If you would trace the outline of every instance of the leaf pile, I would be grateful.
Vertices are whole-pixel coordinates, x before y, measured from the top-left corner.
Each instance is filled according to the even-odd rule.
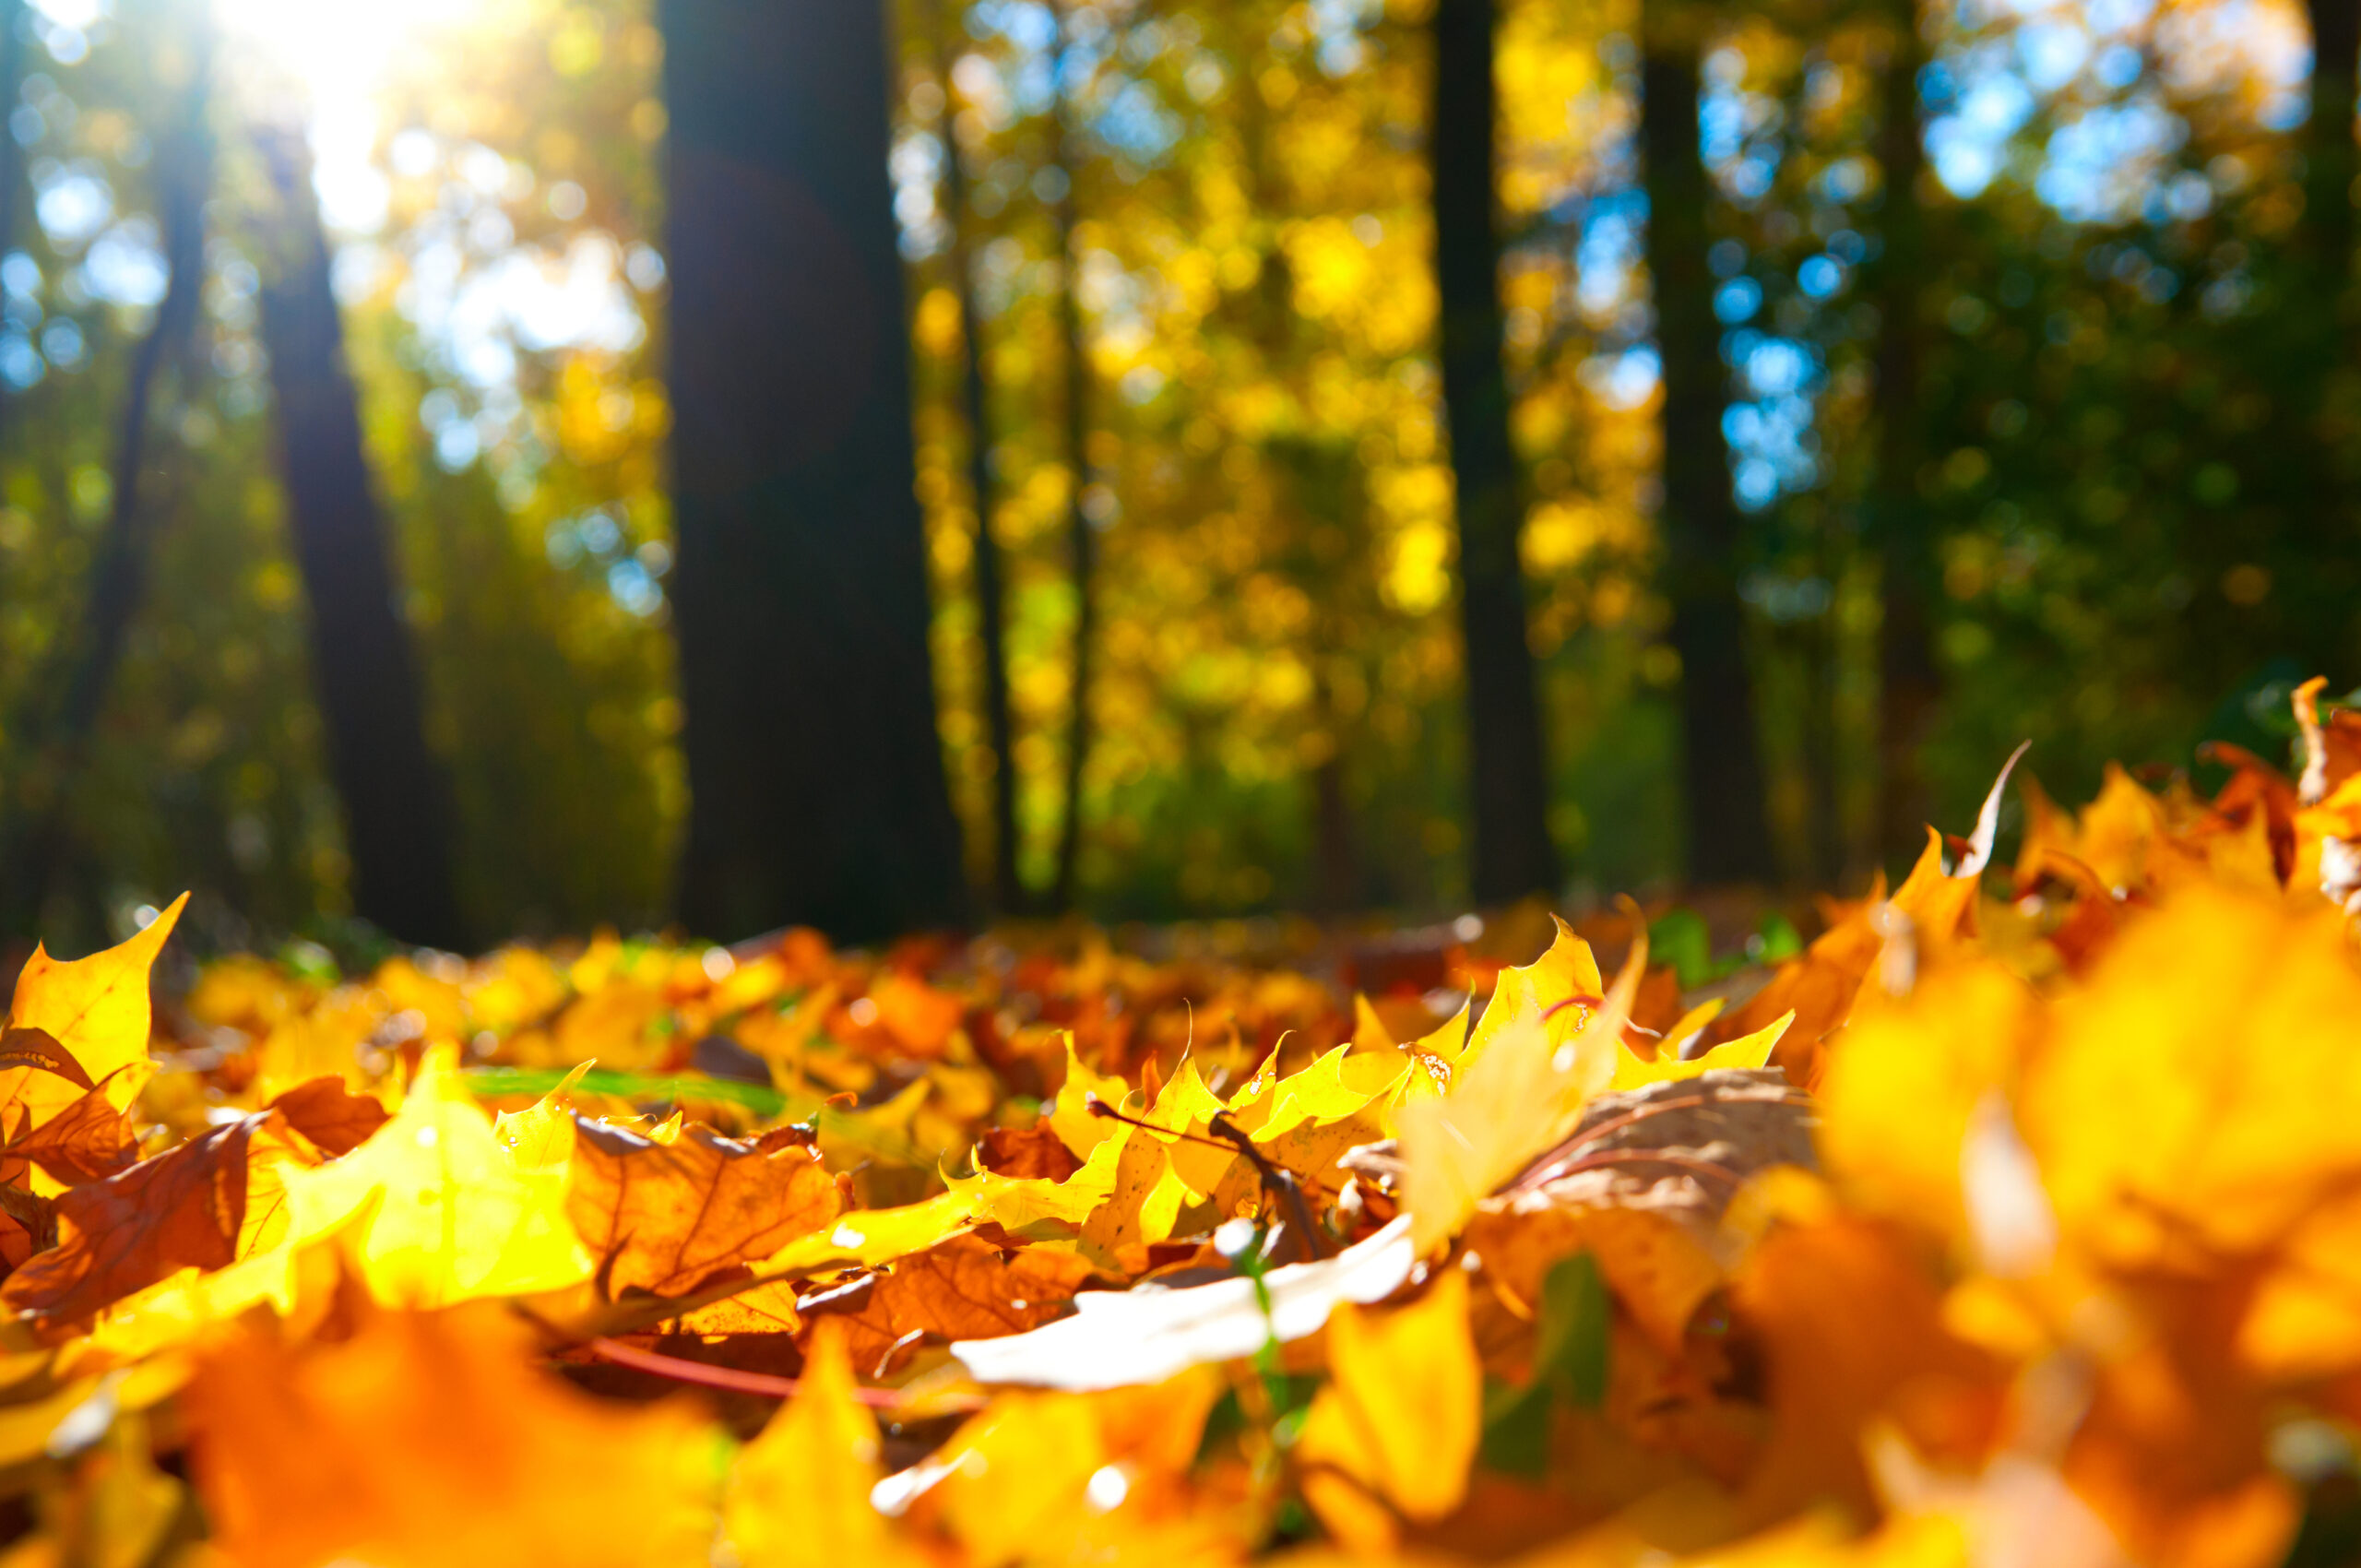
[[[2112,774],[2095,802],[2069,814],[2030,785],[2015,864],[1990,863],[2002,781],[1972,838],[1930,845],[1902,886],[1840,907],[1800,956],[1691,1007],[1636,937],[1612,978],[1569,926],[1523,967],[1453,956],[1447,985],[1352,999],[1299,968],[979,943],[846,955],[806,932],[725,951],[626,943],[401,958],[345,984],[251,958],[217,963],[157,1030],[148,975],[181,907],[109,953],[27,964],[0,1046],[0,1466],[28,1562],[747,1564],[1508,1561],[1526,1564],[2118,1562],[2250,1568],[2278,1562],[2351,1464],[2361,1391],[2361,722],[2316,713],[2317,684],[2298,696],[2310,765],[2294,780],[2241,754],[2213,799]]]

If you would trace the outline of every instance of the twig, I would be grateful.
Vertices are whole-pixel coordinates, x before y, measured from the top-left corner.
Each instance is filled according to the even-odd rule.
[[[642,1349],[600,1336],[588,1341],[585,1348],[602,1360],[672,1381],[726,1391],[776,1398],[792,1397],[802,1388],[802,1380],[707,1364]],[[897,1410],[909,1402],[905,1391],[857,1386],[850,1391],[855,1401],[876,1410]],[[980,1396],[945,1394],[927,1402],[942,1413],[970,1414],[984,1408],[987,1401]]]

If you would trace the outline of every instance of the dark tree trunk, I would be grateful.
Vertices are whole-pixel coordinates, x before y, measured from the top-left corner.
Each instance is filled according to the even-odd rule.
[[[0,0],[0,256],[14,248],[18,214],[26,200],[25,152],[6,123],[22,98],[24,41],[19,30],[25,8],[24,0]],[[0,452],[5,449],[12,396],[4,385],[0,385]]]
[[[1671,641],[1679,657],[1688,870],[1692,884],[1758,883],[1771,878],[1773,860],[1765,822],[1762,766],[1737,569],[1741,536],[1722,430],[1726,388],[1708,260],[1708,186],[1699,142],[1699,42],[1656,25],[1661,6],[1651,5],[1643,66],[1642,138],[1649,213],[1645,253],[1654,290],[1663,383],[1663,577],[1672,609]]]
[[[2353,188],[2356,172],[2355,125],[2357,75],[2361,75],[2361,5],[2355,0],[2306,0],[2314,49],[2308,117],[2304,135],[2306,177],[2303,229],[2313,264],[2320,268],[2331,300],[2343,293],[2349,279],[2355,229]]]
[[[260,292],[262,330],[280,425],[281,460],[293,547],[310,605],[312,676],[326,731],[330,770],[342,801],[355,912],[400,940],[457,949],[467,940],[455,890],[451,800],[447,779],[425,739],[421,685],[398,596],[384,516],[374,497],[330,273],[330,257],[299,138],[288,134],[266,137],[263,148],[279,204],[277,269]]]
[[[2314,52],[2308,121],[2303,130],[2304,206],[2297,239],[2299,278],[2306,286],[2299,308],[2314,325],[2296,350],[2305,358],[2276,367],[2275,375],[2293,382],[2306,405],[2309,429],[2307,506],[2322,536],[2350,541],[2356,504],[2356,429],[2351,377],[2361,350],[2361,305],[2352,288],[2355,171],[2361,167],[2355,138],[2356,77],[2361,75],[2361,4],[2355,0],[2306,0]]]
[[[1491,0],[1440,0],[1435,8],[1433,121],[1430,143],[1442,384],[1453,463],[1458,532],[1473,817],[1472,891],[1478,903],[1497,904],[1556,889],[1560,869],[1547,826],[1548,784],[1519,545],[1523,509],[1503,366],[1495,202],[1494,6]]]
[[[186,361],[198,317],[204,278],[204,208],[211,188],[209,30],[199,27],[177,113],[157,153],[156,196],[170,278],[150,330],[136,348],[128,370],[112,480],[111,511],[98,546],[79,623],[74,628],[61,675],[62,694],[54,709],[30,725],[37,755],[7,868],[3,921],[11,932],[30,933],[67,858],[73,791],[144,593],[159,513],[149,491],[151,431],[157,383],[169,363]],[[1,171],[0,201],[10,212],[20,158]],[[6,62],[16,61],[15,6],[0,6],[8,25]],[[0,127],[0,143],[15,152],[15,139]]]
[[[888,71],[884,8],[872,0],[663,0],[664,83],[670,112],[670,341],[677,556],[674,594],[693,804],[680,891],[680,917],[701,934],[727,938],[797,922],[857,941],[960,920],[967,906],[958,838],[937,738],[922,522],[914,494],[908,328],[888,172]]]
[[[1877,849],[1880,859],[1905,873],[1922,849],[1933,811],[1921,755],[1941,690],[1928,612],[1934,574],[1934,545],[1916,482],[1923,458],[1920,383],[1922,354],[1921,286],[1924,274],[1924,230],[1917,189],[1924,165],[1917,78],[1926,58],[1914,0],[1900,0],[1883,74],[1880,159],[1884,181],[1880,219],[1882,250],[1876,265],[1880,329],[1876,350],[1878,434],[1870,494],[1870,522],[1881,564],[1882,616],[1880,626],[1879,804]]]
[[[992,527],[996,498],[985,353],[967,231],[969,219],[967,181],[955,125],[951,72],[957,56],[955,34],[938,16],[941,85],[945,98],[941,125],[944,162],[944,219],[949,235],[948,266],[961,321],[962,403],[968,432],[969,479],[976,518],[973,567],[979,622],[979,693],[992,766],[990,797],[992,837],[990,886],[993,909],[1003,916],[1020,913],[1026,902],[1018,867],[1013,719],[1006,647],[1003,561]]]
[[[1062,8],[1054,57],[1058,77],[1054,107],[1053,165],[1062,178],[1063,190],[1052,209],[1062,270],[1059,321],[1066,372],[1064,446],[1069,471],[1068,537],[1075,604],[1071,657],[1072,689],[1062,816],[1057,847],[1051,906],[1059,911],[1072,910],[1076,899],[1086,764],[1092,739],[1089,708],[1096,641],[1096,531],[1086,511],[1085,491],[1089,481],[1090,370],[1079,292],[1081,254],[1076,237],[1078,158],[1074,110],[1064,76],[1071,42]]]
[[[1313,709],[1323,731],[1324,751],[1312,771],[1312,792],[1315,873],[1314,895],[1316,912],[1335,919],[1359,909],[1362,898],[1360,870],[1352,823],[1342,730],[1330,683],[1323,673],[1314,677]],[[1333,656],[1327,647],[1315,648],[1314,659],[1323,661]]]

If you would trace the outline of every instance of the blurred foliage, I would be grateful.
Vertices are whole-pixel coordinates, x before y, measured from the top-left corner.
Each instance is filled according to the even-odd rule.
[[[45,0],[25,11],[29,74],[10,124],[30,169],[0,303],[0,770],[16,790],[70,790],[78,855],[48,931],[92,939],[179,885],[198,886],[192,933],[223,945],[337,929],[346,878],[311,698],[255,319],[255,128],[309,115],[367,432],[460,805],[468,913],[485,933],[658,921],[684,803],[665,598],[659,37],[642,0],[481,0],[361,34],[366,76],[321,76],[321,26],[267,0],[225,5],[215,123],[221,153],[199,354],[163,386],[153,480],[166,515],[145,603],[85,777],[23,778],[25,695],[51,680],[105,504],[124,364],[160,293],[147,117],[177,61],[158,0]],[[1928,461],[1914,479],[1942,577],[1936,636],[1948,691],[1930,750],[1941,821],[1962,823],[2016,740],[2061,796],[2094,790],[2102,759],[2171,762],[2206,734],[2281,749],[2266,720],[2295,674],[2357,670],[2350,493],[2361,379],[2343,358],[2335,291],[2296,259],[2306,34],[2286,1],[2130,0],[2096,6],[1925,6],[1928,272],[1918,294],[1928,375],[1916,405],[1870,374],[1880,319],[1861,288],[1888,205],[1874,150],[1893,10],[1795,3],[1710,10],[1703,116],[1730,385],[1727,457],[1751,530],[1745,573],[1775,827],[1792,877],[1866,882],[1874,837],[1877,563],[1862,533],[1875,420],[1919,419]],[[1061,816],[1073,595],[1066,573],[1060,260],[1050,208],[1072,174],[1092,405],[1086,511],[1102,529],[1096,742],[1085,784],[1084,902],[1108,918],[1234,913],[1318,899],[1319,769],[1338,768],[1358,902],[1420,910],[1465,897],[1449,461],[1440,435],[1424,155],[1428,54],[1422,0],[1101,0],[1056,18],[1035,0],[910,4],[898,16],[904,65],[894,174],[908,259],[945,754],[980,877],[988,829],[971,571],[975,535],[941,176],[947,147],[964,160],[991,417],[992,533],[1008,558],[1022,865],[1046,883]],[[1635,146],[1638,11],[1621,0],[1501,0],[1503,288],[1557,833],[1581,896],[1678,878],[1673,659],[1650,581],[1660,449]],[[1079,127],[1069,172],[1051,158],[1058,94]]]

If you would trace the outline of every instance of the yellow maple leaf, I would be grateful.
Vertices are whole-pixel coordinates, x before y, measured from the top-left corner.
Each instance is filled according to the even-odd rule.
[[[1608,1087],[1611,1091],[1633,1090],[1651,1084],[1692,1078],[1709,1071],[1723,1069],[1762,1069],[1795,1017],[1791,1010],[1762,1029],[1715,1046],[1695,1059],[1664,1058],[1644,1061],[1619,1043],[1616,1070]]]
[[[1619,1037],[1645,966],[1646,942],[1642,937],[1608,995],[1579,1028],[1560,1035],[1536,1006],[1520,1014],[1517,1027],[1492,1031],[1481,1043],[1472,1042],[1446,1096],[1406,1101],[1396,1115],[1405,1170],[1403,1194],[1418,1249],[1423,1253],[1459,1229],[1485,1196],[1572,1129],[1584,1104],[1611,1082],[1619,1051]],[[1561,930],[1561,944],[1574,940]]]
[[[1086,1158],[1100,1143],[1124,1131],[1121,1123],[1093,1114],[1087,1106],[1092,1095],[1109,1106],[1121,1108],[1132,1087],[1122,1077],[1096,1074],[1080,1063],[1071,1031],[1065,1037],[1066,1075],[1046,1121],[1076,1158]]]
[[[595,1063],[586,1061],[574,1067],[565,1077],[525,1111],[497,1114],[492,1132],[518,1171],[567,1171],[575,1139],[575,1124],[568,1096]]]
[[[103,1085],[106,1098],[119,1111],[127,1110],[153,1070],[148,1049],[152,1018],[148,979],[155,959],[186,905],[184,892],[130,940],[78,960],[57,961],[38,945],[19,974],[8,1020],[8,1030],[40,1031],[62,1049],[89,1082],[78,1086],[60,1074],[15,1065],[0,1072],[0,1102],[11,1101],[26,1107],[35,1126],[73,1102],[90,1085]]]
[[[1371,1527],[1375,1520],[1353,1489],[1382,1499],[1407,1520],[1432,1521],[1446,1515],[1463,1501],[1481,1431],[1482,1372],[1469,1325],[1467,1281],[1463,1270],[1445,1269],[1424,1297],[1408,1306],[1383,1312],[1342,1304],[1328,1323],[1331,1382],[1316,1397],[1295,1450],[1306,1468],[1306,1496],[1347,1546],[1374,1550],[1389,1543]]]
[[[744,1568],[830,1568],[853,1563],[892,1565],[922,1562],[915,1549],[898,1538],[871,1503],[872,1491],[884,1475],[878,1424],[872,1413],[854,1397],[856,1384],[845,1346],[845,1324],[824,1320],[813,1336],[797,1392],[738,1456],[724,1491],[723,1533]]]
[[[971,1568],[999,1568],[1016,1562],[1235,1562],[1243,1552],[1220,1518],[1196,1503],[1186,1483],[1207,1416],[1225,1384],[1214,1368],[1199,1367],[1153,1385],[1085,1393],[1006,1394],[956,1431],[931,1463],[942,1474],[926,1504],[967,1551]]]
[[[2226,1257],[2273,1244],[2310,1210],[2361,1180],[2361,1123],[2351,1112],[2361,1098],[2361,1057],[2352,1050],[2351,1020],[2361,1016],[2361,978],[2351,967],[2340,911],[2323,903],[2308,909],[2213,888],[2189,887],[2155,913],[2127,927],[2082,987],[2051,1008],[2045,1040],[2028,1063],[2017,1107],[2024,1139],[2036,1158],[2062,1228],[2118,1264],[2154,1259],[2193,1241]]]
[[[970,1176],[945,1176],[948,1190],[968,1198],[976,1222],[993,1222],[1015,1234],[1043,1220],[1079,1225],[1112,1189],[1120,1146],[1110,1141],[1093,1150],[1081,1168],[1061,1181],[1002,1176],[981,1168]]]
[[[1588,944],[1573,933],[1561,918],[1551,916],[1556,934],[1551,945],[1531,965],[1502,969],[1488,1006],[1453,1061],[1454,1070],[1466,1071],[1499,1041],[1530,1028],[1539,1028],[1554,1049],[1575,1037],[1603,1003],[1601,975]]]
[[[467,1093],[459,1079],[455,1049],[430,1048],[398,1112],[349,1156],[314,1170],[285,1172],[292,1241],[297,1243],[342,1230],[357,1273],[376,1301],[392,1306],[438,1306],[478,1297],[524,1294],[562,1289],[588,1277],[596,1265],[567,1218],[565,1170],[525,1164],[494,1135],[492,1121]]]
[[[2034,992],[1997,963],[1948,965],[1929,975],[1903,999],[1874,991],[1829,1057],[1817,1104],[1822,1158],[1851,1202],[1873,1212],[1896,1216],[1955,1240],[1964,1239],[1966,1213],[1963,1183],[1963,1152],[1976,1106],[2011,1079],[2035,1004]]]
[[[755,1272],[764,1278],[782,1277],[828,1268],[856,1265],[875,1266],[926,1249],[964,1231],[974,1223],[977,1197],[973,1190],[952,1190],[908,1206],[874,1210],[857,1210],[841,1215],[827,1230],[794,1240],[760,1264]]]

